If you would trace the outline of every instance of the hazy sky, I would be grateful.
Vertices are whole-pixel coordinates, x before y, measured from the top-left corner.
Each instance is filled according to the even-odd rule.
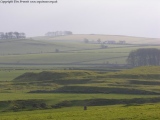
[[[71,31],[76,34],[97,34],[120,35],[136,36],[145,37],[149,37],[160,38],[160,0],[56,0],[59,2],[54,4],[48,3],[39,4],[37,3],[18,3],[6,4],[0,3],[0,32],[7,32],[12,31],[25,32],[27,36],[36,36],[43,35],[49,31],[62,31],[67,30]]]

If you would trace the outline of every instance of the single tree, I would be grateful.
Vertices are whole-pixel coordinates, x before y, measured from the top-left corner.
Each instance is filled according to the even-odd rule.
[[[84,37],[84,42],[87,43],[89,43],[89,40],[85,38]]]
[[[19,37],[19,33],[18,32],[14,32],[15,35],[18,40]]]
[[[8,32],[8,38],[12,39],[13,37],[13,32]]]

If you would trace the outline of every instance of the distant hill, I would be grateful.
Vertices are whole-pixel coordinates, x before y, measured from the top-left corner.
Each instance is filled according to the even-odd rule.
[[[52,41],[51,40],[72,41],[83,41],[85,38],[91,41],[93,40],[97,40],[100,39],[102,41],[113,40],[117,42],[120,41],[124,40],[125,41],[128,43],[135,44],[160,44],[160,38],[153,38],[137,37],[129,36],[113,35],[107,35],[91,34],[76,34],[72,35],[63,36],[51,37],[43,36],[39,37],[35,37],[32,39],[39,40],[48,40]]]
[[[42,46],[46,44],[43,44],[40,42],[29,39],[3,39],[5,40],[0,40],[0,54],[3,55],[18,54],[31,53],[34,48],[35,50],[35,46]]]
[[[68,47],[63,45],[64,44],[53,43],[49,43],[45,41],[39,41],[31,39],[3,39],[5,40],[0,40],[0,55],[11,55],[28,54],[36,54],[34,53],[38,54],[44,52],[55,52],[55,49],[58,48],[68,49]]]
[[[145,38],[137,37],[106,35],[67,35],[69,36],[49,37],[44,36],[38,37],[34,37],[26,39],[10,39],[0,40],[0,65],[36,65],[34,66],[40,65],[38,66],[45,65],[50,66],[54,65],[58,67],[61,66],[71,67],[75,66],[75,65],[88,67],[87,65],[96,67],[100,65],[101,67],[105,65],[116,64],[122,65],[126,64],[126,60],[128,55],[130,51],[135,50],[141,48],[156,48],[160,49],[160,39],[156,38]],[[84,39],[88,39],[90,41],[97,41],[99,38],[102,42],[105,41],[117,41],[115,42],[123,41],[127,41],[125,42],[129,44],[107,44],[105,48],[103,48],[101,43],[95,42],[90,42],[89,44],[84,42]]]

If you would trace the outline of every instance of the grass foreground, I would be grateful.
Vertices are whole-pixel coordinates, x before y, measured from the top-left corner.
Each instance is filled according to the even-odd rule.
[[[160,87],[159,89],[160,81],[160,66],[148,66],[146,67],[141,67],[128,70],[116,71],[98,71],[76,70],[9,70],[1,70],[0,73],[1,77],[0,78],[0,120],[67,120],[159,120],[160,118],[159,114],[160,104]],[[84,106],[87,106],[87,110],[84,110]]]
[[[106,106],[97,106],[92,107],[88,106],[87,109],[88,110],[83,110],[83,107],[71,107],[59,109],[45,110],[30,111],[16,112],[4,113],[0,113],[0,120],[43,120],[159,120],[160,118],[159,113],[160,104],[147,104],[143,105],[126,106],[122,105]]]

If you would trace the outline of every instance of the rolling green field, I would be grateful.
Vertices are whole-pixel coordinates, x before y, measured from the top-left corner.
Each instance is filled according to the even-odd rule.
[[[99,39],[103,41],[111,40],[115,40],[117,42],[123,40],[124,40],[128,43],[135,44],[160,44],[159,38],[149,38],[139,37],[129,36],[113,35],[108,35],[92,34],[74,34],[72,35],[62,36],[52,37],[42,36],[38,37],[34,37],[33,39],[38,40],[45,40],[43,39],[50,41],[66,41],[64,40],[71,41],[83,41],[84,39],[85,38],[91,41],[93,40],[95,41]]]
[[[78,68],[83,67],[81,68],[87,67],[85,68],[100,67],[105,66],[113,64],[118,65],[122,64],[126,65],[126,60],[130,52],[139,48],[160,48],[159,45],[159,39],[157,38],[143,38],[123,36],[91,35],[71,35],[71,36],[49,37],[35,37],[27,39],[15,40],[17,39],[9,40],[0,40],[0,66],[3,67],[23,67],[46,68],[74,68],[74,67]],[[106,44],[108,48],[102,49],[101,46],[102,43],[85,43],[84,41],[84,37],[85,38],[91,41],[97,41],[97,39],[101,39],[102,42],[106,41],[107,40],[114,40],[117,42],[121,40],[125,40],[127,44]]]
[[[0,114],[2,115],[1,119],[29,119],[80,119],[90,119],[93,117],[93,119],[104,119],[107,117],[112,120],[117,119],[142,119],[143,116],[148,116],[143,118],[147,120],[151,118],[155,118],[159,119],[158,115],[158,110],[160,101],[160,87],[159,89],[160,81],[159,83],[160,76],[160,68],[153,66],[149,66],[147,67],[141,67],[128,70],[119,71],[115,72],[102,72],[83,70],[19,70],[15,70],[7,71],[1,70],[0,73],[2,75],[0,79],[0,98]],[[83,108],[84,104],[88,106],[88,110],[84,112]],[[88,115],[96,112],[98,110],[97,115],[94,115],[88,116]],[[157,112],[153,113],[147,110],[152,109]],[[140,115],[137,110],[134,109],[138,109],[142,110]],[[149,116],[146,115],[150,114]]]
[[[160,49],[158,38],[142,38],[123,36],[95,35],[70,35],[72,36],[50,37],[37,37],[19,40],[0,40],[0,109],[0,120],[45,120],[92,120],[156,120],[160,119],[159,113],[160,103],[160,66],[145,66],[131,69],[118,67],[111,67],[115,65],[126,65],[126,61],[127,57],[131,51],[141,48],[156,48]],[[117,42],[124,39],[128,44],[107,44],[107,48],[103,49],[101,48],[101,44],[97,43],[85,43],[84,38],[94,41],[100,38],[102,42],[108,40],[114,40]],[[83,110],[84,106],[87,106],[88,110]]]
[[[47,110],[30,111],[11,113],[13,112],[7,113],[0,113],[1,118],[0,119],[3,120],[45,120],[68,120],[107,120],[105,119],[110,120],[158,120],[160,119],[159,112],[160,104],[145,104],[147,105],[133,106],[126,106],[122,105],[108,106],[88,107],[88,110],[83,111],[83,107],[61,108],[63,109]]]

